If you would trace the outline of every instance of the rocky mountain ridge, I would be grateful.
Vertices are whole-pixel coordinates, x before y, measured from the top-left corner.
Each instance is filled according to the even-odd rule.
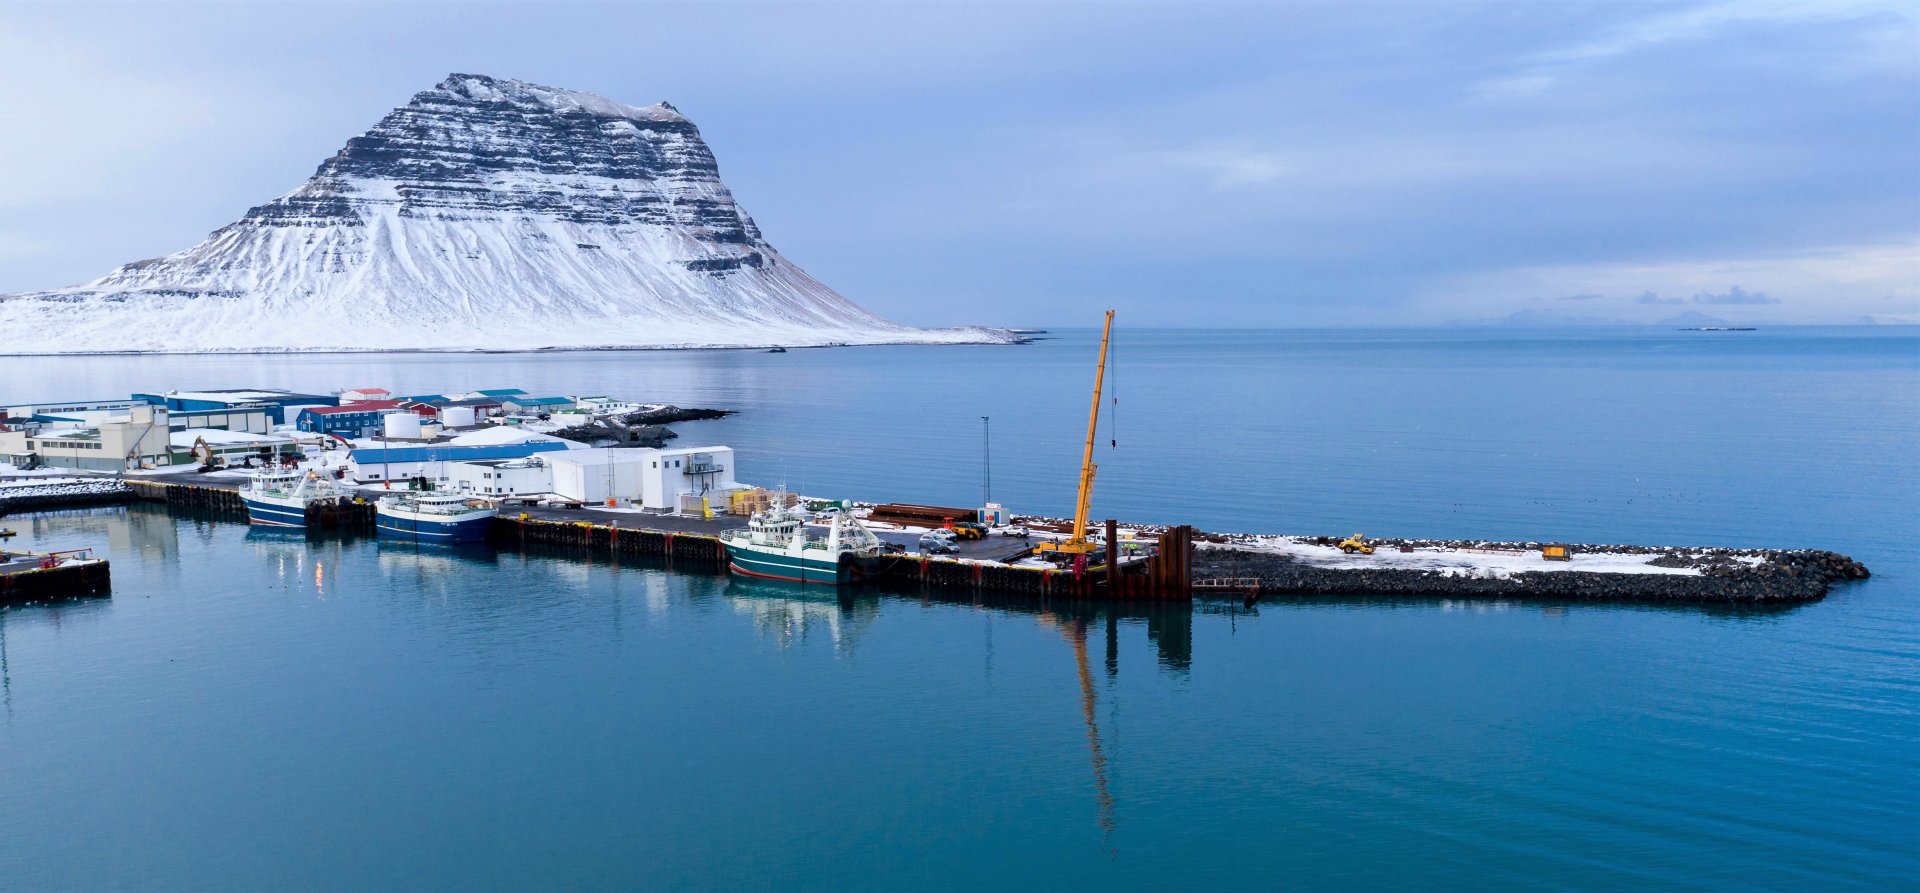
[[[887,321],[845,299],[776,252],[720,179],[717,162],[692,122],[670,105],[628,106],[591,94],[478,75],[454,74],[350,140],[297,189],[257,207],[184,252],[125,265],[92,283],[53,291],[0,296],[0,324],[17,335],[12,352],[466,350],[993,342],[1016,340],[1005,330],[980,328],[928,330]]]

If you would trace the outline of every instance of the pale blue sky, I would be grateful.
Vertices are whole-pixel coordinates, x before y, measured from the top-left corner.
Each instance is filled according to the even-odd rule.
[[[1861,315],[1920,318],[1920,9],[1913,3],[884,4],[4,4],[0,16],[0,292],[62,286],[97,277],[121,262],[180,250],[258,203],[294,188],[349,137],[455,70],[590,90],[634,105],[669,99],[702,128],[733,191],[779,249],[854,300],[908,323],[1091,324],[1099,308],[1117,306],[1133,324],[1239,326],[1429,323],[1527,313],[1546,318],[1654,320],[1693,309],[1740,321],[1845,321]]]

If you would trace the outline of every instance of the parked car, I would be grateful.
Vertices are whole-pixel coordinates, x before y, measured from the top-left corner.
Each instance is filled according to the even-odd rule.
[[[1025,538],[1029,536],[1029,531],[1024,526],[1014,525],[1009,525],[1002,527],[994,528],[994,533],[1005,536]]]
[[[950,532],[943,529],[931,531],[921,535],[919,542],[922,551],[930,554],[951,553],[956,551],[956,543],[954,535]]]

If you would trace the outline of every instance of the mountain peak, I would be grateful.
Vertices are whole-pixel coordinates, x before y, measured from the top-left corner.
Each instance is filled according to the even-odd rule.
[[[415,96],[415,103],[440,98],[483,103],[501,103],[528,108],[538,108],[562,114],[580,114],[637,121],[687,122],[686,118],[670,105],[664,102],[649,106],[636,107],[613,101],[597,94],[484,75],[452,73],[432,90]]]
[[[458,72],[389,113],[326,160],[306,182],[177,254],[128,264],[82,287],[0,297],[0,329],[19,335],[8,346],[16,352],[480,349],[1005,341],[1008,333],[983,330],[923,330],[887,321],[846,300],[776,252],[722,182],[714,156],[692,123],[667,104],[633,107],[590,93]]]

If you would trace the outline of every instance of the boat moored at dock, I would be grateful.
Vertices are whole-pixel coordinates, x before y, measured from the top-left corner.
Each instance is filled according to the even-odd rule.
[[[308,507],[315,505],[333,505],[341,501],[342,495],[332,480],[312,471],[273,469],[254,473],[238,494],[246,507],[250,523],[271,526],[305,528],[308,524]]]
[[[855,584],[869,575],[885,554],[880,540],[857,519],[844,512],[835,515],[823,539],[808,534],[799,507],[786,508],[784,494],[772,506],[751,516],[749,528],[724,531],[718,536],[727,553],[729,572],[740,575],[799,583],[837,586]]]
[[[383,497],[375,506],[377,532],[379,537],[442,543],[467,543],[484,541],[496,511],[491,503],[459,494],[408,493]]]

